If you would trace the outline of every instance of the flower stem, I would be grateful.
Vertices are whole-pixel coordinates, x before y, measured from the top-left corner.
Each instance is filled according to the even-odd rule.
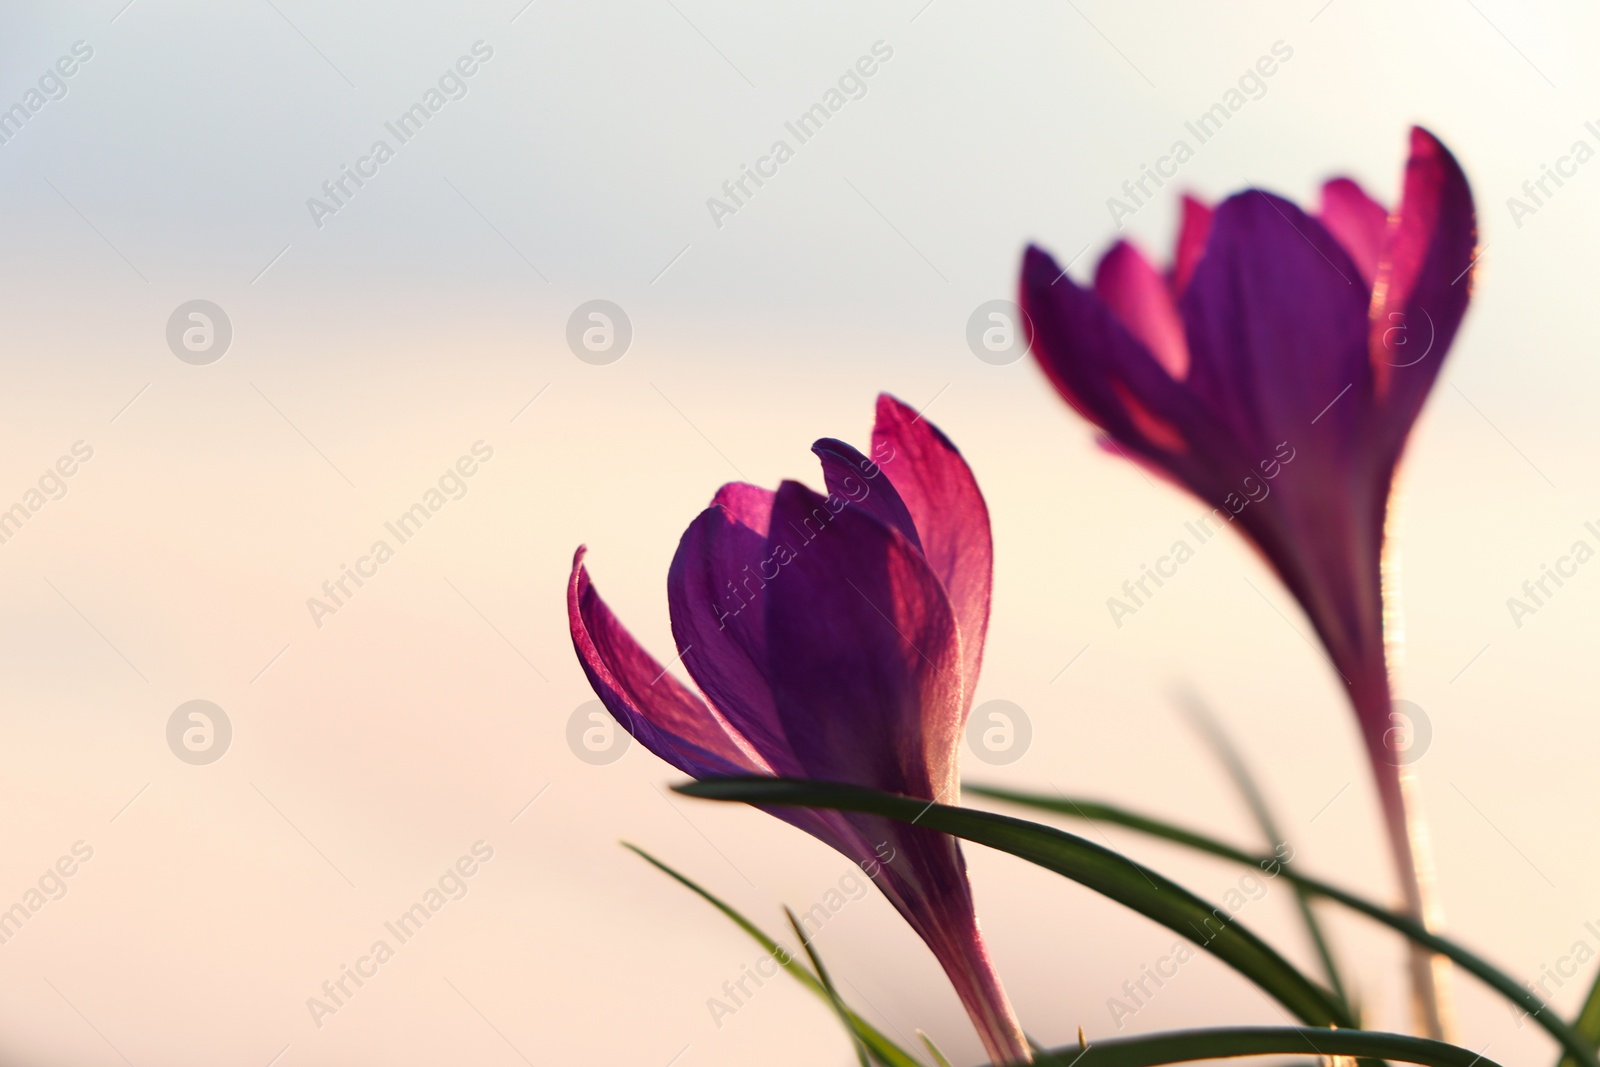
[[[1020,1024],[994,968],[974,919],[969,929],[956,932],[954,937],[936,937],[928,940],[968,1013],[992,1062],[996,1064],[1024,1064],[1032,1062],[1032,1053]]]
[[[1362,671],[1353,696],[1377,783],[1390,846],[1407,913],[1433,932],[1444,927],[1443,909],[1438,894],[1431,838],[1421,805],[1420,784],[1412,766],[1426,751],[1416,748],[1415,724],[1395,710],[1391,673],[1402,662],[1405,642],[1400,592],[1401,569],[1400,538],[1403,495],[1397,487],[1391,493],[1384,520],[1384,546],[1379,559],[1379,599],[1382,615],[1382,634],[1371,669]],[[1414,1015],[1418,1029],[1428,1038],[1453,1042],[1457,1033],[1451,965],[1447,959],[1413,942],[1409,947]]]
[[[1420,785],[1410,766],[1376,763],[1391,848],[1404,897],[1405,911],[1433,932],[1443,928],[1443,912],[1438,896],[1430,835],[1421,808]],[[1422,1035],[1437,1040],[1454,1041],[1457,1032],[1450,961],[1413,943],[1410,953],[1414,1013]]]

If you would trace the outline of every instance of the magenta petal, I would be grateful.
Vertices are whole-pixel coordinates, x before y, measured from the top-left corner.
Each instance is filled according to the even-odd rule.
[[[1126,242],[1118,242],[1101,260],[1097,268],[1094,286],[1096,294],[1107,304],[1133,336],[1139,340],[1173,378],[1182,380],[1187,374],[1190,360],[1182,322],[1167,282],[1135,247]]]
[[[1356,182],[1347,178],[1336,178],[1324,184],[1322,192],[1322,207],[1317,216],[1345,249],[1355,263],[1369,291],[1377,275],[1387,229],[1388,211],[1366,194]]]
[[[765,676],[767,657],[765,615],[768,582],[778,570],[765,551],[773,496],[772,491],[734,482],[725,486],[684,532],[668,573],[668,595],[672,632],[685,668],[709,700],[779,776],[797,773]]]
[[[1413,128],[1402,201],[1386,245],[1375,289],[1370,352],[1377,375],[1378,393],[1388,409],[1389,451],[1395,455],[1435,380],[1467,308],[1477,239],[1474,203],[1465,175],[1452,155],[1429,131]]]
[[[812,450],[821,462],[827,487],[832,495],[866,511],[885,525],[899,531],[921,552],[923,547],[912,515],[890,479],[884,476],[880,467],[853,447],[837,439],[823,438],[814,443]]]
[[[780,720],[805,776],[952,802],[957,789],[956,754],[962,711],[961,641],[945,590],[921,554],[905,538],[854,506],[830,511],[829,500],[794,482],[784,482],[776,494],[768,554],[783,561],[781,574],[768,586],[767,619],[770,679]]]
[[[585,550],[580,547],[575,554],[568,592],[569,625],[576,653],[594,691],[614,717],[646,748],[679,769],[696,777],[770,773],[770,769],[729,731],[726,724],[701,699],[668,674],[656,660],[643,650],[599,597],[583,564]]]
[[[774,493],[770,490],[742,482],[725,483],[712,498],[711,506],[722,511],[730,521],[741,524],[765,538],[770,524]]]
[[[963,714],[970,710],[983,653],[991,605],[993,548],[988,509],[976,480],[960,452],[939,429],[896,398],[883,393],[878,397],[873,435],[873,452],[915,522],[924,556],[943,586],[955,615],[962,645],[965,700]]]
[[[856,784],[947,803],[958,802],[957,750],[963,713],[962,642],[944,586],[923,556],[901,532],[838,497],[823,497],[794,482],[785,482],[776,493],[769,552],[787,561],[769,588],[768,621],[771,678],[779,714],[807,778]],[[860,863],[939,959],[996,1063],[1028,1059],[1027,1046],[979,938],[961,847],[949,836],[875,816],[849,815],[857,843],[840,849]],[[905,427],[893,430],[902,442],[915,438]],[[884,464],[912,460],[904,452]]]
[[[1328,409],[1316,428],[1324,441],[1336,426],[1349,446],[1370,389],[1371,372],[1367,356],[1367,292],[1349,255],[1322,225],[1288,201],[1256,190],[1236,195],[1218,207],[1205,255],[1181,301],[1192,361],[1188,385],[1210,414],[1226,426],[1250,465],[1269,458],[1279,441],[1298,447],[1312,432],[1312,421]],[[1354,392],[1356,402],[1328,407],[1347,390]]]
[[[1155,458],[1186,451],[1186,443],[1179,428],[1194,423],[1195,407],[1187,392],[1156,360],[1097,295],[1081,287],[1063,273],[1048,254],[1032,246],[1025,253],[1019,299],[1033,330],[1031,352],[1068,403],[1122,444]]]
[[[1173,268],[1173,289],[1179,296],[1186,290],[1205,248],[1209,235],[1214,213],[1212,208],[1191,196],[1185,195],[1182,202],[1183,210],[1180,233],[1176,246]]]
[[[575,649],[593,689],[620,724],[649,750],[678,769],[697,778],[776,773],[771,761],[758,754],[721,715],[672,677],[638,645],[601,600],[582,564],[585,549],[577,550],[568,597],[569,617]],[[857,861],[871,853],[858,832],[842,814],[801,809],[768,809],[770,813],[809,833]],[[749,495],[731,491],[755,489],[748,486],[725,486],[716,499],[733,502],[733,497]],[[792,759],[783,765],[787,774],[793,767]]]

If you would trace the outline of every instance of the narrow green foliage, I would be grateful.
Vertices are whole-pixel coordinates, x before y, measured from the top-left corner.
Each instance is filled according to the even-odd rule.
[[[1593,993],[1585,1013],[1594,1028],[1586,1031],[1575,1030],[1524,986],[1465,947],[1430,930],[1409,917],[1390,910],[1326,882],[1300,874],[1277,857],[1259,857],[1205,835],[1108,804],[1073,798],[1061,798],[989,787],[964,785],[965,792],[1050,812],[1124,826],[1158,838],[1262,870],[1273,870],[1317,895],[1329,899],[1363,915],[1448,958],[1518,1006],[1560,1043],[1577,1067],[1599,1067],[1593,1036],[1600,1035],[1600,1008]]]
[[[1273,813],[1257,780],[1229,735],[1204,703],[1193,692],[1180,693],[1179,701],[1190,720],[1217,758],[1245,802],[1264,837],[1268,849],[1279,853],[1286,844]],[[1331,989],[1352,1017],[1359,1018],[1346,991],[1328,941],[1314,911],[1311,890],[1292,882],[1299,911],[1308,936],[1318,956]]]
[[[1404,1035],[1341,1029],[1274,1027],[1238,1027],[1170,1032],[1093,1042],[1084,1047],[1071,1045],[1036,1056],[1035,1067],[1145,1067],[1207,1059],[1275,1054],[1300,1055],[1326,1062],[1322,1057],[1343,1056],[1393,1060],[1435,1067],[1499,1067],[1493,1061],[1463,1048],[1441,1042]]]
[[[737,925],[803,986],[842,1012],[842,1017],[854,1039],[867,1049],[875,1061],[887,1067],[925,1067],[915,1057],[888,1038],[856,1013],[840,1005],[822,981],[773,939],[737,910],[688,877],[639,847],[623,841],[624,846],[705,900]]]
[[[1600,975],[1598,975],[1574,1023],[1574,1028],[1580,1036],[1592,1045],[1600,1045]],[[1579,1061],[1568,1052],[1559,1062],[1559,1067],[1580,1067]]]
[[[850,1034],[860,1067],[870,1067],[865,1047],[856,1036],[851,1025],[849,1013],[839,996],[823,963],[818,952],[814,949],[792,909],[785,905],[784,912],[795,935],[811,962],[815,975],[822,986],[830,1003]]]
[[[953,1067],[948,1059],[937,1046],[926,1032],[918,1028],[917,1034],[933,1058],[936,1067]]]
[[[711,779],[675,787],[685,795],[766,805],[816,807],[876,814],[953,835],[1004,851],[1066,876],[1137,911],[1193,941],[1251,980],[1307,1025],[1353,1027],[1353,1023],[1339,1003],[1247,928],[1169,879],[1110,850],[1054,828],[1001,815],[942,805],[853,786],[764,777]]]

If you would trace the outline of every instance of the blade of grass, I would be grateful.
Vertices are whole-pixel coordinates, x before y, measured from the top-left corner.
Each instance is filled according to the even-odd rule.
[[[639,847],[627,842],[621,842],[625,847],[705,900],[737,925],[804,987],[823,999],[828,1000],[827,991],[820,981],[773,939],[737,910],[688,877]],[[871,1050],[874,1056],[889,1067],[925,1067],[918,1060],[854,1012],[846,1009],[845,1016],[854,1035]]]
[[[1257,780],[1229,735],[1202,700],[1189,690],[1178,694],[1179,704],[1226,772],[1248,807],[1266,841],[1268,848],[1276,852],[1286,843],[1273,813]],[[1314,912],[1311,892],[1303,886],[1293,884],[1297,906],[1309,939],[1318,956],[1330,988],[1352,1017],[1357,1017],[1343,983],[1328,941]]]
[[[928,1034],[919,1028],[916,1033],[934,1059],[935,1067],[952,1067],[951,1062],[936,1045]]]
[[[870,1067],[866,1048],[855,1035],[850,1020],[848,1010],[839,996],[819,955],[814,949],[793,912],[786,904],[784,912],[795,935],[811,962],[814,973],[825,991],[829,1002],[852,1035],[852,1044],[855,1049],[860,1067]]]
[[[1204,1059],[1275,1054],[1297,1054],[1321,1057],[1344,1056],[1387,1059],[1433,1067],[1499,1067],[1493,1061],[1465,1049],[1441,1042],[1405,1035],[1355,1030],[1281,1027],[1237,1027],[1169,1032],[1092,1042],[1085,1047],[1069,1046],[1037,1055],[1035,1067],[1146,1067]]]
[[[848,785],[760,777],[711,779],[674,787],[685,795],[766,805],[817,807],[876,814],[953,835],[1001,850],[1060,873],[1149,917],[1199,945],[1253,981],[1299,1019],[1312,1026],[1335,1025],[1354,1028],[1341,1005],[1249,930],[1169,879],[1110,850],[1054,828],[998,814],[948,806]]]
[[[1593,1031],[1576,1031],[1527,988],[1462,945],[1429,930],[1416,921],[1331,884],[1293,871],[1285,861],[1275,856],[1255,856],[1203,834],[1100,802],[1042,795],[963,783],[964,792],[1068,816],[1115,824],[1264,871],[1275,868],[1279,874],[1321,896],[1368,917],[1445,956],[1523,1009],[1560,1044],[1580,1067],[1600,1067],[1589,1034],[1600,1033],[1600,1005],[1594,1006]]]
[[[1574,1029],[1583,1037],[1596,1044],[1600,1044],[1600,975],[1598,975],[1574,1023]],[[1559,1067],[1579,1067],[1578,1063],[1570,1054],[1563,1056],[1559,1063]]]

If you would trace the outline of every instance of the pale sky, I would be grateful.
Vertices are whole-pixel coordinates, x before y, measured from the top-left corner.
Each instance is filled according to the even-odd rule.
[[[0,148],[8,253],[0,258],[0,508],[25,500],[63,457],[78,457],[0,552],[6,744],[0,746],[0,908],[19,900],[80,843],[93,854],[0,950],[0,1050],[26,1064],[624,1063],[648,1067],[853,1062],[824,1007],[776,982],[718,1026],[706,1002],[760,952],[714,913],[616,844],[636,841],[776,929],[852,873],[847,861],[762,813],[667,798],[677,773],[637,747],[600,766],[569,749],[571,721],[592,698],[568,641],[562,594],[573,548],[587,542],[596,585],[644,643],[671,659],[663,582],[680,531],[724,480],[822,482],[807,447],[820,435],[865,444],[879,390],[918,406],[963,448],[990,500],[997,547],[995,615],[978,697],[1023,708],[1033,740],[1015,763],[966,762],[967,778],[1100,797],[1250,840],[1248,819],[1173,708],[1178,685],[1202,692],[1259,767],[1307,869],[1387,898],[1391,892],[1369,781],[1349,715],[1294,603],[1232,532],[1206,543],[1149,604],[1118,628],[1104,603],[1205,509],[1101,452],[1028,361],[994,366],[968,348],[967,323],[981,304],[1013,297],[1021,248],[1036,239],[1083,279],[1118,232],[1107,202],[1185,139],[1195,151],[1121,231],[1165,259],[1182,189],[1213,200],[1253,184],[1308,202],[1326,177],[1350,173],[1385,203],[1397,197],[1409,124],[1426,124],[1460,157],[1476,193],[1484,251],[1473,307],[1408,453],[1401,518],[1406,642],[1399,694],[1425,710],[1434,737],[1419,766],[1452,930],[1526,977],[1600,937],[1592,824],[1600,565],[1584,566],[1533,616],[1513,620],[1506,601],[1599,525],[1591,252],[1600,236],[1600,161],[1579,163],[1530,215],[1507,204],[1583,141],[1599,151],[1594,13],[1582,5],[1338,0],[1202,8],[1180,3],[746,5],[690,0],[318,6],[295,0],[10,5],[0,16],[0,108],[24,107]],[[986,934],[1025,1026],[1047,1044],[1118,1033],[1106,1001],[1172,945],[1169,933],[1057,877],[975,848],[968,851]],[[941,973],[884,901],[871,893],[841,909],[817,940],[848,998],[889,1033],[928,1029],[960,1063],[982,1054]],[[1125,1030],[1283,1021],[1242,979],[1201,958]],[[306,1005],[481,841],[494,856],[331,1017]],[[1398,948],[1356,919],[1331,921],[1375,1027],[1407,1026]],[[1554,1054],[1537,1032],[1463,976],[1464,1044],[1512,1064]],[[169,744],[169,722],[192,699],[222,708],[232,734],[215,763],[186,763]],[[595,299],[622,309],[631,339],[614,362],[577,359],[568,322]],[[1238,873],[1111,831],[1112,843],[1210,896],[1236,885]],[[469,458],[426,525],[382,562],[361,563],[385,529]],[[192,300],[220,307],[232,336],[219,359],[177,355]],[[1307,961],[1287,892],[1273,885],[1243,921]],[[1243,104],[1203,145],[1185,128],[1233,90]],[[306,603],[358,564],[368,576],[316,618]],[[785,125],[831,100],[838,109],[803,141]],[[403,141],[387,128],[418,103],[439,105]],[[711,210],[750,168],[736,212]],[[1553,998],[1570,1011],[1588,972]]]

